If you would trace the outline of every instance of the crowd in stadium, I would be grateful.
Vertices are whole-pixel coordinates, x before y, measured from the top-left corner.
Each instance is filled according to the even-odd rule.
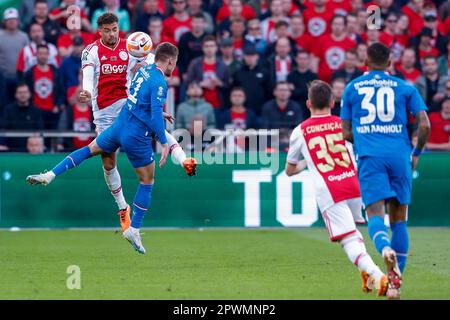
[[[82,131],[93,131],[90,106],[79,102],[81,54],[84,47],[98,39],[96,19],[104,12],[112,12],[118,15],[122,38],[135,31],[144,31],[150,35],[154,45],[166,41],[176,44],[180,50],[178,66],[172,78],[168,80],[169,86],[174,88],[176,105],[175,128],[192,129],[193,121],[201,121],[204,128],[261,128],[285,130],[287,138],[292,129],[310,115],[306,105],[308,83],[317,78],[331,83],[336,101],[333,114],[339,115],[341,97],[346,84],[366,71],[365,63],[367,46],[375,42],[382,42],[392,49],[390,73],[410,82],[418,88],[428,107],[432,130],[427,149],[450,151],[450,1],[394,0],[199,0],[23,0],[17,2],[16,8],[2,8],[0,36],[0,132],[15,130],[39,132],[43,130]],[[6,138],[0,136],[0,151],[25,151],[39,153],[50,149],[39,136],[24,138]],[[57,150],[70,150],[88,144],[89,138],[58,139]],[[368,28],[369,14],[367,8],[371,5],[378,5],[381,11],[380,27]],[[73,14],[81,16],[81,30],[70,26]]]

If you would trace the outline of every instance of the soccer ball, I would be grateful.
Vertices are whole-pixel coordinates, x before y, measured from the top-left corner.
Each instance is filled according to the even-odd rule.
[[[150,52],[153,46],[152,40],[149,35],[143,32],[135,32],[130,34],[127,39],[126,46],[128,53],[134,57],[141,58],[147,56]]]

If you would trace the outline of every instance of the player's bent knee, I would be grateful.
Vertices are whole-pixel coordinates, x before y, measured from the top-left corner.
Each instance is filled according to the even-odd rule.
[[[366,211],[369,218],[370,218],[373,216],[380,216],[384,218],[385,211],[384,204],[385,206],[385,202],[384,200],[380,200],[367,206],[368,207],[364,210]]]
[[[96,142],[96,140],[93,140],[88,146],[92,156],[95,156],[102,153],[103,151],[98,145]]]

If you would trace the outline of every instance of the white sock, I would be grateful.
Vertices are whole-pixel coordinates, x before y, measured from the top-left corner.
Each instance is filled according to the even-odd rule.
[[[56,175],[52,172],[54,171],[50,171],[43,174],[45,175],[47,182],[48,180],[48,183],[52,182],[55,179]]]
[[[103,168],[104,172],[104,175],[106,183],[112,194],[119,209],[120,210],[126,209],[128,205],[123,195],[123,193],[121,183],[121,178],[119,173],[117,169],[117,167],[115,167],[115,168],[109,171],[108,171]]]
[[[132,233],[137,234],[138,234],[140,229],[132,227],[131,225],[130,228],[130,229]]]
[[[178,164],[182,165],[183,163],[186,159],[186,155],[184,151],[179,145],[176,140],[170,133],[166,131],[165,133],[171,155],[171,156]]]
[[[380,279],[383,274],[379,267],[375,264],[370,256],[367,252],[361,235],[358,231],[356,234],[349,235],[340,241],[340,243],[347,255],[351,262],[357,266],[360,270],[365,272],[374,277],[378,285]]]

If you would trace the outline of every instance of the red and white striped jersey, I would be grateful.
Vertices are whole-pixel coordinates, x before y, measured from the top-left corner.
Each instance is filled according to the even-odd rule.
[[[300,161],[302,155],[306,161],[308,168],[312,174],[314,180],[317,202],[320,209],[323,212],[336,203],[345,200],[360,197],[360,191],[353,151],[351,144],[347,142],[343,139],[341,118],[330,115],[324,116],[313,116],[302,123],[293,130],[290,140],[290,145],[287,160],[289,163],[296,164]]]
[[[115,48],[112,49],[103,45],[101,39],[99,39],[88,46],[83,50],[82,57],[82,69],[90,66],[94,68],[94,79],[92,97],[92,107],[94,112],[110,106],[119,100],[127,98],[126,78],[129,59],[128,53],[126,49],[126,40],[120,38]]]
[[[32,42],[20,50],[17,61],[16,68],[17,72],[22,72],[24,73],[31,69],[31,68],[37,64],[37,47],[36,43]],[[49,49],[49,53],[48,64],[52,65],[58,68],[60,61],[57,48],[51,43],[46,43]]]

